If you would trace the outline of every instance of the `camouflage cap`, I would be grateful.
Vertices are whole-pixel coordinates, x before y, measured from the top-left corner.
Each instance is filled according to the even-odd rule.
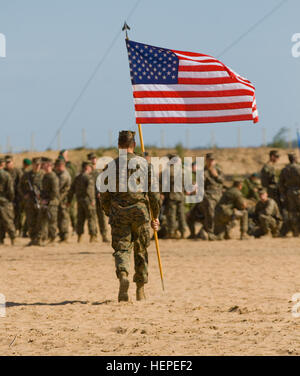
[[[45,163],[53,163],[53,160],[50,158],[46,157],[42,157],[42,162]]]
[[[61,158],[57,158],[55,161],[55,166],[61,165],[65,165],[65,160]]]
[[[37,164],[41,164],[42,160],[40,157],[36,157],[32,159],[32,163]]]
[[[290,152],[289,154],[288,152],[288,157],[291,158],[297,158],[297,156],[295,152]]]
[[[1,157],[0,158],[0,164],[6,163],[5,162],[5,158]]]
[[[280,157],[280,156],[279,152],[276,150],[271,150],[269,154],[271,156],[269,157],[274,156],[278,158]]]
[[[214,154],[212,153],[207,153],[205,156],[205,158],[211,160],[215,160]]]
[[[97,158],[97,155],[96,154],[92,152],[92,153],[87,154],[87,159],[90,160]]]
[[[5,162],[8,163],[12,161],[13,161],[13,157],[11,155],[7,155],[3,158],[5,158]]]
[[[23,160],[23,164],[27,166],[30,166],[32,163],[33,162],[29,159],[28,158],[24,158]]]
[[[233,184],[236,185],[243,183],[243,179],[241,178],[234,178],[233,180]]]
[[[135,136],[136,132],[128,130],[124,130],[119,132],[119,136],[118,141],[119,145],[124,145],[122,144],[130,143],[135,141]]]
[[[264,188],[260,188],[258,191],[259,195],[266,193],[267,193],[267,190]]]
[[[81,165],[82,166],[82,170],[83,169],[88,166],[92,167],[92,163],[89,161],[83,161]]]

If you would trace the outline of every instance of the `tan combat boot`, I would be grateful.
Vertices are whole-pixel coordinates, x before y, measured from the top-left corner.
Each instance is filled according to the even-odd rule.
[[[124,272],[120,272],[119,281],[120,282],[118,298],[118,302],[127,302],[129,299],[128,295],[129,283],[128,277],[126,272],[122,271]]]
[[[144,289],[144,283],[140,282],[139,282],[137,283],[136,284],[136,299],[137,301],[141,301],[146,299]]]
[[[82,235],[78,235],[77,239],[77,243],[81,243],[82,241]]]
[[[97,236],[95,235],[91,235],[90,238],[89,242],[92,243],[97,243],[98,241],[97,240]]]
[[[249,235],[245,233],[241,233],[240,238],[240,240],[247,240],[252,239],[252,236],[249,236]]]
[[[107,239],[107,235],[103,235],[102,237],[102,241],[105,243],[109,243],[110,242],[108,238]]]

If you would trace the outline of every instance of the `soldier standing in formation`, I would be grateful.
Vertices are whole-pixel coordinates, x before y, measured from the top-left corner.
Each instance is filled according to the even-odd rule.
[[[100,194],[97,190],[96,186],[96,182],[100,172],[96,167],[97,163],[97,158],[96,154],[92,153],[91,153],[87,155],[88,160],[91,162],[93,170],[92,171],[92,175],[94,180],[95,188],[96,213],[97,215],[99,230],[101,234],[103,242],[109,242],[108,238],[107,237],[107,226],[105,216],[105,214],[103,210],[100,198]]]
[[[290,153],[288,156],[290,162],[281,172],[279,179],[279,189],[283,200],[286,204],[288,215],[289,222],[294,236],[297,237],[300,233],[300,166],[297,162],[297,158],[294,153]]]
[[[76,196],[77,202],[77,227],[78,243],[81,242],[84,231],[84,226],[86,219],[88,222],[88,229],[91,243],[97,241],[97,226],[96,221],[95,198],[95,185],[94,180],[92,174],[92,164],[88,161],[82,163],[82,170],[80,174],[76,176],[71,186],[70,190],[68,194],[68,205],[71,205],[74,195]]]
[[[69,210],[67,203],[67,196],[71,186],[71,178],[69,173],[66,169],[66,165],[64,159],[58,158],[55,163],[55,172],[58,178],[59,182],[59,194],[58,219],[58,228],[59,232],[60,242],[65,242],[66,244],[68,240],[69,230],[69,225],[70,221]]]
[[[14,183],[12,178],[10,174],[4,170],[5,163],[5,159],[1,158],[0,161],[0,245],[4,243],[5,234],[8,233],[12,245],[14,245],[16,236],[16,232],[14,222],[14,211],[13,204],[15,196]]]
[[[42,180],[42,187],[40,197],[40,202],[41,206],[38,215],[38,230],[36,238],[36,245],[43,245],[42,242],[45,238],[49,240],[48,244],[52,244],[53,246],[56,237],[57,225],[57,220],[59,200],[59,181],[57,176],[53,170],[53,161],[48,158],[44,158],[43,166],[44,174]]]
[[[29,171],[23,174],[20,184],[20,191],[23,199],[28,229],[28,233],[30,238],[29,246],[33,245],[37,245],[36,237],[38,230],[38,219],[40,207],[40,194],[42,187],[43,172],[41,170],[41,158],[33,158],[32,163],[32,169]]]
[[[159,225],[158,217],[160,206],[160,194],[151,192],[151,169],[145,160],[148,171],[148,193],[142,191],[134,192],[130,191],[126,180],[127,192],[119,192],[120,170],[119,172],[120,159],[118,158],[111,162],[116,168],[116,192],[109,192],[101,193],[101,199],[104,211],[109,217],[109,222],[111,226],[112,244],[114,251],[116,274],[120,283],[118,301],[128,301],[128,294],[129,282],[128,278],[130,266],[130,254],[133,246],[134,252],[135,273],[133,279],[136,284],[136,296],[137,300],[141,300],[145,299],[144,286],[148,281],[148,256],[147,249],[150,243],[150,224],[149,206],[155,219],[151,222],[151,226],[157,230]],[[129,169],[128,164],[132,159],[137,157],[134,153],[135,145],[135,132],[127,131],[121,131],[119,134],[118,145],[119,149],[126,150],[127,154],[127,165],[125,166],[127,179],[136,171],[133,169]]]

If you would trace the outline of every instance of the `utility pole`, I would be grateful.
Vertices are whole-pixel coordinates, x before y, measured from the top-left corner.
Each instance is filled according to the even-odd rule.
[[[86,133],[85,129],[82,129],[82,147],[85,148],[86,148]]]
[[[33,131],[31,134],[31,142],[30,151],[33,152],[34,152],[35,148],[35,135]]]
[[[211,149],[215,148],[215,134],[213,128],[211,131],[211,136],[210,145]]]
[[[161,142],[161,148],[165,148],[165,143],[164,130],[161,130],[160,134]]]

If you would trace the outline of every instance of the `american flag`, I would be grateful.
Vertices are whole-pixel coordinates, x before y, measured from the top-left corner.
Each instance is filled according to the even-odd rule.
[[[218,60],[208,55],[197,53],[171,50],[126,40],[129,61],[136,115],[136,123],[208,123],[252,120],[254,123],[258,122],[258,116],[255,98],[255,89],[251,82],[236,73]]]

